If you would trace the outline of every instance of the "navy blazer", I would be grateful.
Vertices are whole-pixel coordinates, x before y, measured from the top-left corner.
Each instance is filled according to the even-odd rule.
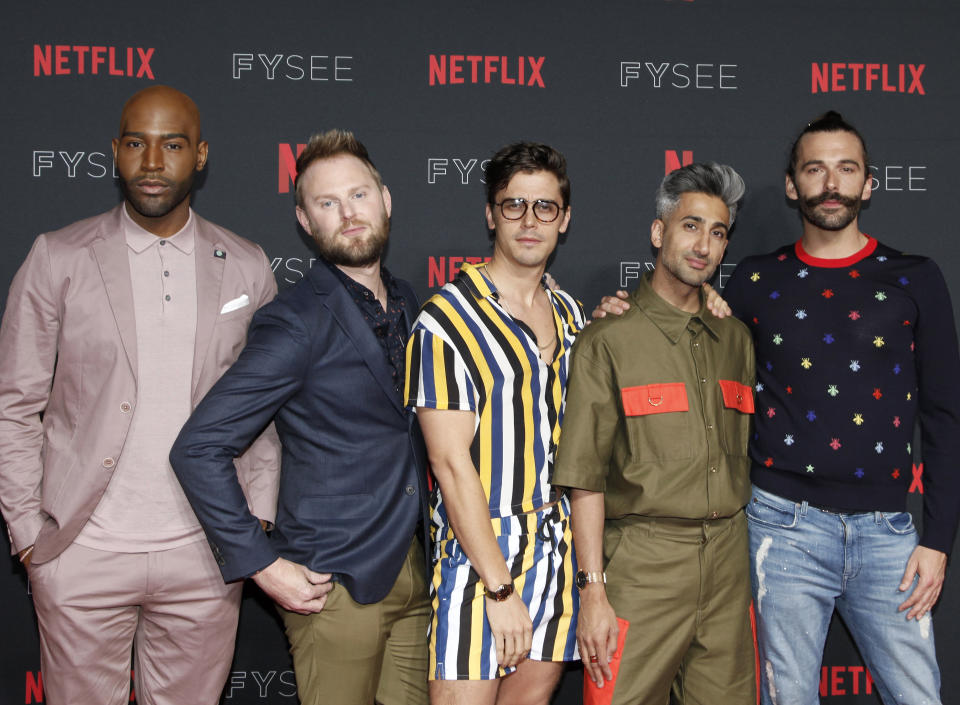
[[[426,454],[415,415],[404,408],[402,393],[397,393],[384,351],[345,287],[323,263],[317,263],[302,280],[255,313],[242,354],[197,407],[172,448],[170,461],[207,535],[226,582],[249,576],[282,556],[319,572],[331,572],[359,603],[377,602],[390,591],[405,559],[418,523],[427,521]],[[281,476],[275,527],[268,538],[247,508],[232,462],[271,420],[275,421],[282,446]],[[398,280],[408,332],[418,311],[417,299],[409,284]]]

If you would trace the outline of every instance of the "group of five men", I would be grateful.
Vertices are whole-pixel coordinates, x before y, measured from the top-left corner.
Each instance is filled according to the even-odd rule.
[[[190,210],[192,180],[208,159],[195,103],[173,88],[154,85],[128,100],[113,147],[125,202],[112,211],[39,237],[11,286],[0,332],[0,500],[14,550],[28,569],[37,613],[47,703],[125,702],[132,650],[139,703],[216,702],[230,668],[242,580],[251,577],[276,603],[288,637],[302,703],[548,703],[567,661],[584,658],[589,699],[620,703],[748,703],[757,700],[750,585],[757,619],[761,696],[764,703],[816,703],[822,645],[835,607],[851,629],[885,703],[941,702],[929,612],[938,598],[958,519],[959,481],[948,465],[960,455],[956,336],[949,296],[935,263],[887,248],[859,231],[858,211],[871,186],[865,142],[836,112],[810,123],[793,146],[785,189],[802,214],[803,236],[796,244],[740,264],[724,291],[738,321],[704,288],[723,256],[745,184],[731,167],[697,163],[668,174],[657,193],[651,236],[657,264],[632,294],[606,298],[590,328],[578,301],[545,283],[545,265],[571,220],[570,187],[563,155],[546,145],[519,142],[499,150],[485,170],[491,260],[463,271],[425,304],[381,263],[390,228],[391,196],[362,143],[341,130],[315,135],[297,160],[296,216],[322,256],[301,282],[279,294],[263,251]],[[924,431],[925,505],[922,540],[904,507],[917,415]],[[430,498],[427,464],[437,483]]]

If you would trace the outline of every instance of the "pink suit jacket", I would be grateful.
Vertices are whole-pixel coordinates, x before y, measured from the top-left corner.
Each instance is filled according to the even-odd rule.
[[[52,559],[70,545],[98,504],[121,455],[137,401],[137,342],[127,246],[121,222],[121,205],[108,212],[39,236],[11,285],[0,332],[0,507],[9,530],[13,552],[35,545],[31,560],[37,564]],[[196,225],[197,324],[191,389],[194,408],[244,347],[249,321],[258,308],[274,298],[277,288],[270,265],[260,247],[194,214]],[[279,474],[279,444],[272,424],[235,463],[251,511],[261,519],[274,520]],[[236,307],[245,294],[248,304]]]

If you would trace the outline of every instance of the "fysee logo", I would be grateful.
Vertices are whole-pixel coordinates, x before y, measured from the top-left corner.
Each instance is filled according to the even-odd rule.
[[[67,178],[75,179],[79,176],[86,176],[92,178],[116,177],[112,154],[100,151],[78,151],[37,149],[32,151],[32,174],[34,178],[40,178],[46,175],[60,175],[65,170]]]
[[[470,158],[465,160],[457,157],[451,159],[444,157],[433,157],[427,159],[427,184],[436,184],[438,177],[445,177],[443,181],[448,182],[452,178],[459,176],[459,180],[462,185],[468,185],[471,180],[471,174],[477,177],[482,184],[486,183],[483,177],[489,159]],[[455,170],[449,170],[451,162]],[[448,177],[448,170],[452,172]]]
[[[653,88],[660,89],[664,87],[670,87],[678,89],[708,89],[737,90],[736,79],[737,64],[711,63],[700,63],[690,64],[682,62],[648,61],[620,61],[620,87],[626,88],[636,81],[647,80],[648,76]]]
[[[811,93],[841,92],[850,91],[909,93],[926,94],[921,79],[926,64],[910,64],[814,62],[811,66]]]
[[[429,54],[428,75],[429,85],[492,84],[545,87],[542,71],[546,57],[518,56],[513,57],[490,55]]]
[[[110,76],[155,79],[150,63],[155,51],[154,48],[83,45],[43,45],[35,44],[33,48],[34,52],[34,76],[71,75],[106,75]]]
[[[351,75],[353,56],[308,55],[275,53],[233,53],[232,58],[232,79],[237,80],[244,78],[245,74],[260,75],[271,81],[281,78],[295,81],[306,80],[324,82],[328,81],[341,82],[350,82],[354,80]]]
[[[279,671],[275,670],[253,671],[232,671],[225,687],[224,699],[230,700],[241,691],[249,687],[255,688],[260,699],[265,699],[272,697],[295,698],[297,692],[293,670]]]

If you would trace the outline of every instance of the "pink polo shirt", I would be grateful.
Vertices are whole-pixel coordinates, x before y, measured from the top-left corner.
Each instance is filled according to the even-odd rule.
[[[192,209],[187,224],[170,238],[159,238],[138,226],[123,209],[123,222],[128,251],[136,325],[137,353],[137,397],[129,432],[112,477],[96,509],[75,542],[94,549],[122,552],[162,551],[203,539],[203,532],[168,462],[169,449],[191,412],[191,387],[197,314],[195,247],[195,220]]]

